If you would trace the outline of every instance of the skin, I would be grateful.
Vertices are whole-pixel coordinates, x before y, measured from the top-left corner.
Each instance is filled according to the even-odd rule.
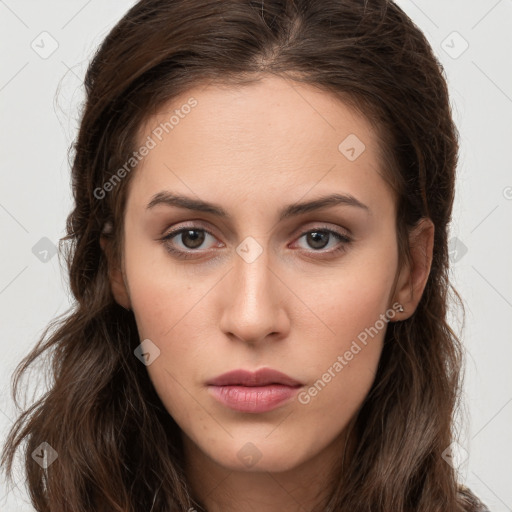
[[[141,340],[150,339],[161,353],[146,369],[165,407],[182,429],[188,476],[195,493],[211,511],[284,511],[311,510],[327,496],[326,481],[343,452],[347,429],[373,383],[387,324],[305,405],[294,398],[272,411],[258,414],[235,412],[216,401],[208,392],[205,381],[233,369],[255,370],[264,367],[276,369],[301,382],[306,391],[347,351],[359,334],[392,309],[395,321],[410,317],[419,302],[430,270],[434,225],[426,219],[411,234],[412,264],[399,270],[395,224],[396,200],[379,167],[378,140],[370,122],[337,99],[310,86],[266,75],[260,82],[239,88],[211,86],[190,90],[150,119],[141,130],[141,142],[177,108],[193,96],[199,104],[146,155],[132,177],[125,213],[123,262],[110,262],[111,289],[118,303],[134,312]],[[287,205],[334,193],[353,195],[370,210],[342,204],[280,220],[277,213]],[[152,197],[163,190],[218,204],[232,217],[224,220],[211,214],[161,204],[147,209]],[[191,259],[179,259],[168,252],[160,239],[174,229],[193,226],[210,232],[197,249],[192,238],[180,234],[166,244],[193,254]],[[337,147],[349,134],[356,134],[366,149],[352,162]],[[248,237],[253,237],[263,252],[248,264],[235,250]],[[340,242],[333,234],[316,241],[306,234],[321,228],[351,235],[351,243]],[[249,467],[238,454],[241,450],[260,459]],[[403,305],[403,313],[392,308],[397,302]]]

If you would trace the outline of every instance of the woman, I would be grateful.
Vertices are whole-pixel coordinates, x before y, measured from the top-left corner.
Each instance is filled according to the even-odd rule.
[[[26,467],[31,498],[37,510],[192,511],[481,511],[487,509],[459,482],[451,455],[454,411],[460,392],[461,345],[446,320],[449,297],[447,231],[453,201],[458,145],[442,69],[422,33],[394,3],[385,0],[355,1],[141,0],[108,35],[90,65],[85,81],[87,96],[72,166],[75,207],[67,221],[69,275],[76,306],[22,363],[18,377],[43,353],[52,354],[54,382],[48,394],[20,416],[8,439],[3,457],[9,472],[16,449],[27,440]]]

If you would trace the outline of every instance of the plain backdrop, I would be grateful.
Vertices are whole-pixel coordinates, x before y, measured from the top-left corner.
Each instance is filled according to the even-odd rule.
[[[452,311],[453,326],[462,336],[466,350],[465,418],[459,444],[453,447],[462,480],[495,512],[512,511],[512,446],[510,433],[512,424],[512,381],[510,366],[512,359],[512,168],[510,154],[512,143],[512,30],[512,0],[399,0],[399,4],[425,33],[445,69],[461,144],[456,198],[451,229],[452,281],[466,303],[465,328],[460,327],[461,312]],[[109,1],[93,0],[0,0],[0,81],[1,129],[0,220],[1,235],[0,298],[0,443],[16,415],[10,395],[10,379],[15,366],[34,345],[49,321],[71,305],[66,275],[54,249],[65,232],[65,219],[72,206],[69,178],[68,148],[76,136],[83,96],[83,78],[88,62],[102,39],[134,2],[126,0]],[[24,485],[24,479],[18,467],[16,485],[13,489],[0,482],[0,509],[5,512],[32,511]],[[36,392],[45,386],[34,380]]]

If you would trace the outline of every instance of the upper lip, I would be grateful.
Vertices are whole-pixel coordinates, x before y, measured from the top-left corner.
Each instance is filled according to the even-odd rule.
[[[289,376],[279,371],[267,368],[263,368],[256,371],[257,372],[252,372],[241,369],[230,371],[208,381],[206,385],[223,386],[234,385],[249,386],[264,386],[273,384],[288,385],[286,386],[297,387],[302,385],[302,384]]]

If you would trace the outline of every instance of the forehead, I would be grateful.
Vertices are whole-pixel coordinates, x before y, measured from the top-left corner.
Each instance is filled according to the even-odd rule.
[[[336,189],[370,201],[390,192],[381,174],[378,141],[372,123],[354,109],[330,94],[312,86],[276,77],[266,77],[257,82],[240,86],[214,84],[193,88],[170,101],[146,121],[139,134],[140,145],[151,140],[151,148],[138,166],[131,187],[132,201],[141,202],[162,189],[176,189],[201,196],[243,195],[266,200],[278,196],[288,196],[291,200],[313,189]]]

